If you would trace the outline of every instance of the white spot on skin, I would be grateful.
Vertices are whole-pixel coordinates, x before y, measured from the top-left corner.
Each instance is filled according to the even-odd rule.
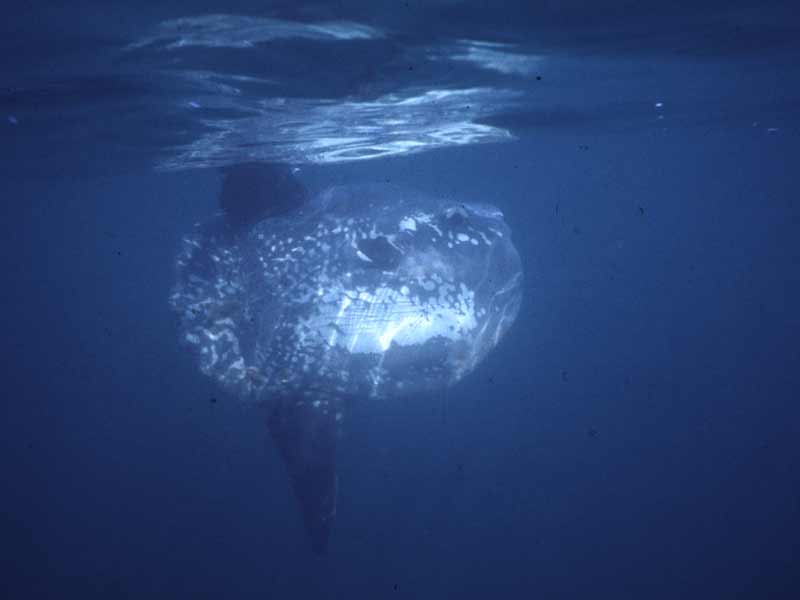
[[[399,225],[400,231],[417,231],[416,221],[410,217],[406,217],[400,221]]]
[[[435,225],[434,220],[434,216],[430,214],[421,212],[414,215],[415,220],[420,223],[425,224],[436,232],[438,236],[443,236],[441,229]]]
[[[466,242],[470,240],[469,236],[463,233],[458,233],[456,237],[459,242]]]

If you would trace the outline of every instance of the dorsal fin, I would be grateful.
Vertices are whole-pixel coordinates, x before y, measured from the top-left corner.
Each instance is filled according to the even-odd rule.
[[[220,195],[220,206],[229,224],[236,228],[250,227],[264,218],[282,214],[302,206],[307,201],[307,192],[305,188],[295,176],[289,166],[275,163],[242,163],[222,168],[223,180]]]

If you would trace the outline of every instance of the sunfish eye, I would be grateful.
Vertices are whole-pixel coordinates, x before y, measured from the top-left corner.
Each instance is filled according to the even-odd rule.
[[[454,226],[463,225],[468,219],[468,213],[464,206],[457,206],[446,209],[445,216],[449,225],[456,225]]]
[[[370,266],[384,270],[392,270],[397,268],[400,264],[401,256],[399,250],[392,245],[386,237],[380,236],[379,237],[363,239],[358,242],[358,249],[370,260]]]

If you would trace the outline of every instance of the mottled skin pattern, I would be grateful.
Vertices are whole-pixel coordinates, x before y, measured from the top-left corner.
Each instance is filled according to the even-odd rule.
[[[291,214],[264,219],[245,232],[230,231],[222,219],[207,223],[186,239],[178,261],[178,281],[170,302],[181,317],[182,339],[198,353],[200,369],[242,398],[275,404],[269,426],[289,469],[311,533],[326,523],[318,541],[324,549],[335,506],[334,438],[343,398],[387,398],[444,388],[465,377],[498,342],[517,316],[522,294],[522,266],[501,213],[494,207],[433,198],[391,186],[378,185],[331,188]]]
[[[452,384],[471,370],[498,341],[516,316],[521,296],[521,267],[500,212],[493,208],[434,199],[388,186],[358,186],[328,190],[295,215],[266,219],[237,239],[222,228],[214,232],[204,229],[186,240],[179,262],[181,274],[171,303],[183,316],[184,340],[199,350],[201,369],[246,399],[324,390],[350,396],[388,397]]]

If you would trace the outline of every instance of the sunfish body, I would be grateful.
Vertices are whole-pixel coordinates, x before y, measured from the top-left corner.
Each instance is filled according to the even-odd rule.
[[[201,370],[241,398],[268,404],[268,426],[286,466],[315,551],[325,551],[336,508],[336,458],[337,432],[347,398],[387,399],[444,388],[464,378],[495,346],[516,318],[522,295],[522,268],[502,213],[494,207],[433,198],[417,192],[380,184],[330,188],[290,213],[265,218],[243,231],[234,231],[220,219],[204,225],[185,240],[178,262],[178,281],[170,302],[181,318],[181,338],[195,350]]]

